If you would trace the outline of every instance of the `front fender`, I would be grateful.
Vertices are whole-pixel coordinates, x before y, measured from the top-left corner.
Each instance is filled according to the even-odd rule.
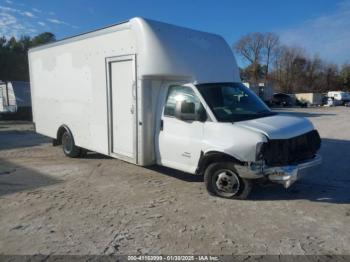
[[[204,152],[202,150],[200,157],[196,171],[196,174],[200,174],[204,173],[206,167],[212,163],[222,161],[227,161],[236,163],[239,165],[244,165],[244,163],[234,157],[223,152],[216,151],[212,151]]]
[[[268,141],[267,137],[263,134],[231,123],[214,123],[210,122],[205,124],[204,133],[204,147],[203,153],[205,154],[209,152],[220,152],[233,158],[241,162],[256,162],[256,153],[257,145]]]

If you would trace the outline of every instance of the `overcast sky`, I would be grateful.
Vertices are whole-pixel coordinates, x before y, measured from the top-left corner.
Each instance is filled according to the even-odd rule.
[[[184,26],[204,31],[214,32],[223,36],[230,45],[246,33],[258,31],[263,32],[269,31],[278,33],[284,43],[302,47],[311,55],[317,54],[327,61],[339,64],[350,63],[350,0],[333,1],[329,0],[306,1],[298,0],[291,1],[271,0],[258,1],[204,0],[126,0],[120,1],[112,0],[5,0],[0,0],[0,35],[10,36],[35,35],[44,31],[54,32],[58,39],[129,19],[136,16],[140,16]]]

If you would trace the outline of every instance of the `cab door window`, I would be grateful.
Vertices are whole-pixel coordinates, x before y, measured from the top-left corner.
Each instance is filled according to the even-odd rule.
[[[175,117],[175,110],[176,102],[179,101],[185,101],[188,103],[193,103],[195,106],[195,110],[197,113],[201,113],[204,111],[204,107],[202,105],[200,101],[192,89],[188,87],[184,86],[175,85],[169,87],[164,112],[164,116],[173,117]]]

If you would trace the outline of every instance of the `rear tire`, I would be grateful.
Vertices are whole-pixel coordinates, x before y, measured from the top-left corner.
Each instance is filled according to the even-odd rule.
[[[247,199],[252,189],[252,181],[247,179],[241,178],[235,168],[233,162],[218,162],[209,165],[206,169],[204,175],[204,180],[207,190],[209,194],[225,198],[232,199]]]
[[[72,158],[76,158],[80,156],[81,154],[81,148],[77,147],[75,144],[74,139],[71,133],[67,130],[65,130],[63,134],[61,139],[63,151],[65,155]]]

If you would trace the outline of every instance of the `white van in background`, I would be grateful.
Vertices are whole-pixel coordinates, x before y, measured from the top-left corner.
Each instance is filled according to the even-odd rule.
[[[332,98],[334,103],[334,105],[343,105],[348,102],[350,102],[350,94],[349,92],[339,91],[330,91],[327,93],[327,97]]]
[[[299,170],[320,164],[321,158],[317,153],[321,142],[318,133],[308,119],[274,113],[251,91],[241,83],[236,62],[230,47],[220,36],[141,18],[135,19],[29,50],[30,75],[32,92],[33,116],[37,132],[53,138],[56,145],[63,144],[63,153],[70,157],[78,157],[86,149],[117,158],[142,166],[158,164],[193,174],[204,175],[206,187],[209,193],[228,198],[247,198],[254,180],[269,180],[288,187],[297,180]]]

